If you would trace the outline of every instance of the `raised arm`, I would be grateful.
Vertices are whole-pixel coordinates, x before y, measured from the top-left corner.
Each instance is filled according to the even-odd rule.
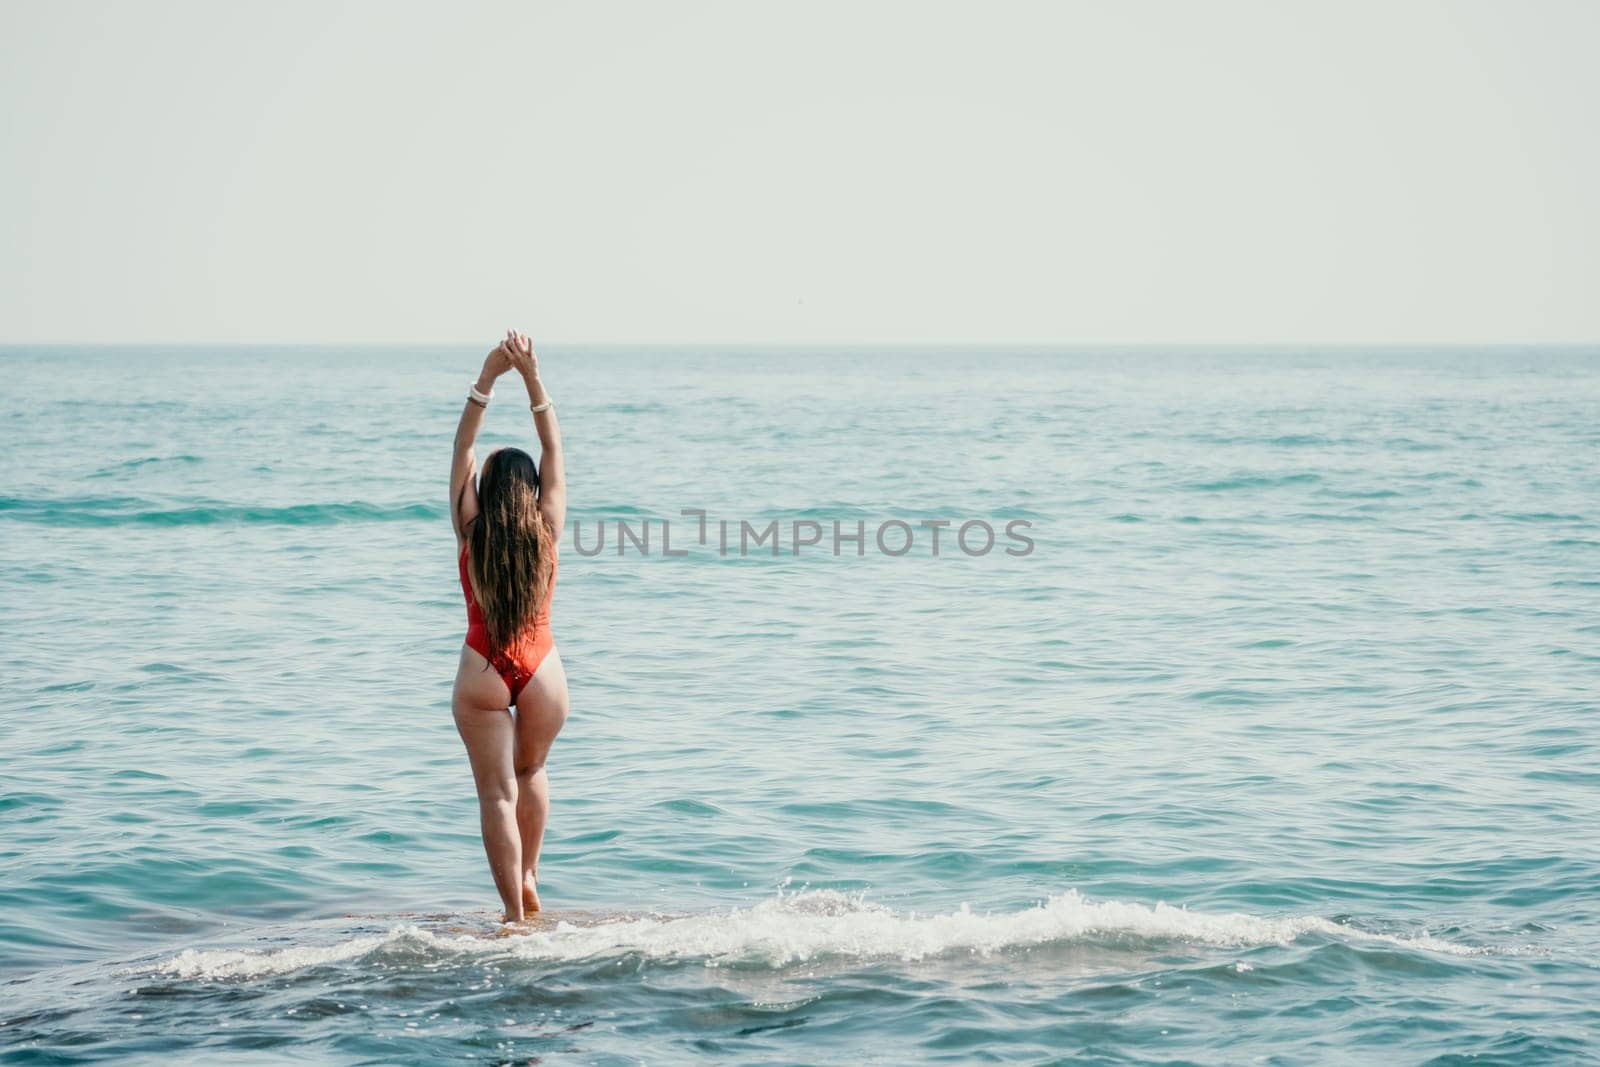
[[[484,417],[485,407],[468,395],[456,430],[450,479],[450,512],[459,552],[467,524],[479,513],[475,479],[476,468],[475,443]],[[484,394],[491,393],[496,379],[513,366],[505,342],[487,355],[473,388]]]
[[[563,530],[567,499],[564,461],[559,425],[553,404],[539,376],[538,360],[528,336],[514,331],[509,333],[505,346],[512,365],[524,379],[531,408],[540,409],[533,412],[533,419],[540,443],[540,510],[559,539]]]

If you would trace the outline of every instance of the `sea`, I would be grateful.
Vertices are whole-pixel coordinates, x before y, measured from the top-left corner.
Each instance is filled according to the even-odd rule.
[[[1600,1062],[1600,353],[1587,348],[541,346],[541,368],[562,423],[570,503],[552,626],[570,679],[572,714],[548,761],[553,797],[537,920],[503,937],[449,695],[466,622],[446,505],[452,431],[487,346],[11,346],[0,350],[0,1063],[439,1064],[1543,1064]],[[520,383],[501,381],[479,447],[537,446]]]

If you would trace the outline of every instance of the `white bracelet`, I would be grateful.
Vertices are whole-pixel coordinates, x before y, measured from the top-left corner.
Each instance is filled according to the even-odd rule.
[[[530,411],[536,414],[546,410],[552,407],[553,400],[547,397],[546,401],[540,404],[535,405],[530,403]]]
[[[469,385],[469,398],[483,406],[487,407],[493,395],[492,387],[490,393],[483,393],[477,388],[475,380]]]

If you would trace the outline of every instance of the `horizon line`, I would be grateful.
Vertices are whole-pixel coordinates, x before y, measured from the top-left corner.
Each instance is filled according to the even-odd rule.
[[[1150,349],[1155,348],[1194,349],[1222,348],[1245,349],[1299,348],[1304,349],[1421,348],[1489,349],[1496,348],[1582,349],[1600,347],[1600,340],[1500,340],[1490,341],[1428,340],[1424,341],[1380,340],[1341,341],[1321,340],[1227,341],[1199,340],[1169,341],[1087,340],[873,340],[851,339],[793,341],[773,339],[711,340],[536,340],[536,344],[558,347],[625,348],[966,348]],[[389,341],[381,340],[306,340],[284,341],[233,340],[0,340],[0,349],[35,347],[307,348],[311,347],[396,348],[478,347],[486,343],[482,340]]]

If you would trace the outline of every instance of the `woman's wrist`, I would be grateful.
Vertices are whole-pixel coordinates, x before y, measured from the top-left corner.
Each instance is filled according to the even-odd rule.
[[[496,376],[487,363],[480,371],[474,386],[481,392],[487,394],[492,392]]]

